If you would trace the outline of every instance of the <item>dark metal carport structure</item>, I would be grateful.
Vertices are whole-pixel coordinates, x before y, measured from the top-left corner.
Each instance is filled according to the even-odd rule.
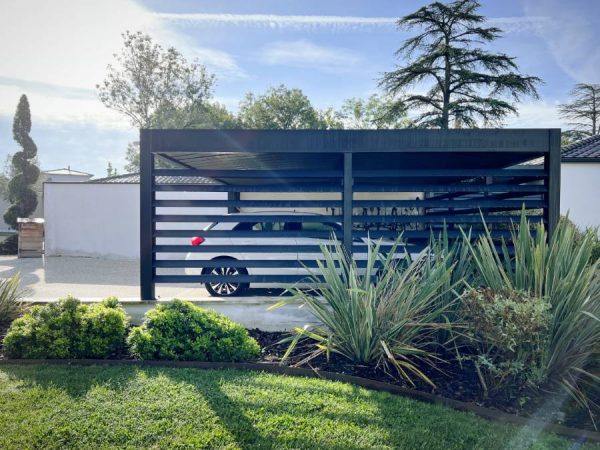
[[[184,261],[187,252],[212,252],[211,246],[157,245],[157,238],[188,238],[199,234],[197,229],[157,230],[156,223],[176,223],[238,221],[235,217],[200,213],[196,215],[158,214],[156,208],[184,207],[201,208],[218,206],[233,211],[249,207],[290,211],[300,208],[326,208],[333,213],[323,216],[252,213],[244,221],[311,222],[339,222],[344,234],[339,237],[350,252],[354,239],[368,234],[373,238],[397,236],[401,230],[409,242],[421,241],[446,224],[452,236],[458,236],[458,226],[471,227],[476,231],[481,227],[480,210],[496,236],[506,235],[506,225],[515,218],[501,213],[520,210],[524,204],[531,221],[544,220],[551,234],[559,218],[560,176],[560,129],[404,130],[145,130],[140,131],[141,195],[140,235],[141,297],[145,300],[155,299],[154,286],[158,283],[200,283],[228,279],[240,282],[291,282],[298,278],[290,275],[238,275],[234,279],[213,275],[172,275],[160,273],[165,269],[188,267],[215,267],[212,261]],[[209,231],[201,232],[206,237],[248,236],[263,237],[325,237],[321,231]],[[228,192],[228,200],[159,200],[156,192]],[[221,183],[211,185],[180,183],[160,184],[156,179],[164,175],[209,177]],[[251,259],[237,262],[239,267],[298,267],[300,261],[263,261]],[[283,252],[290,249],[275,245],[257,245],[228,250],[251,252]],[[171,161],[177,169],[155,168],[156,157]],[[163,252],[181,254],[180,260],[161,260],[156,256]],[[543,167],[518,165],[539,157],[544,159]],[[278,193],[272,198],[252,199],[252,193]],[[420,198],[404,198],[399,193],[411,193]],[[333,198],[322,199],[325,192]],[[315,250],[302,247],[301,252]]]

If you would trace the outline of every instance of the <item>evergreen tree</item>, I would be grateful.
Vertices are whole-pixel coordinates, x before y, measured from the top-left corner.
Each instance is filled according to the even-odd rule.
[[[420,28],[419,34],[405,41],[395,55],[402,58],[402,64],[395,71],[384,73],[379,85],[389,94],[397,98],[398,104],[409,110],[415,110],[419,112],[415,120],[417,126],[447,128],[452,124],[456,126],[476,127],[481,120],[484,125],[498,125],[507,114],[517,113],[516,107],[507,98],[517,101],[523,96],[538,97],[536,86],[541,80],[537,77],[520,75],[514,58],[505,54],[486,51],[481,44],[492,42],[501,36],[502,31],[498,28],[485,26],[485,17],[477,13],[481,3],[475,0],[457,0],[450,3],[435,2],[399,19],[398,26],[402,29]],[[425,93],[407,92],[412,88],[430,83]]]
[[[5,222],[13,228],[17,229],[17,218],[22,217],[27,217],[35,211],[38,202],[36,193],[32,188],[38,179],[40,171],[38,167],[31,162],[35,160],[37,153],[37,147],[29,134],[31,130],[31,117],[29,103],[26,95],[22,95],[18,104],[13,123],[13,138],[20,146],[22,150],[15,153],[12,158],[12,170],[13,176],[8,185],[8,200],[12,203],[4,215]]]

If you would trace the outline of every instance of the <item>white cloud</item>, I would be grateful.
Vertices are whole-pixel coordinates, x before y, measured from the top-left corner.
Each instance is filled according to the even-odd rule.
[[[197,58],[220,77],[243,76],[243,73],[232,56],[222,51],[199,47],[133,0],[104,0],[100,1],[56,0],[50,1],[20,0],[0,3],[0,40],[3,44],[0,50],[0,83],[2,87],[0,101],[0,114],[7,114],[6,107],[13,115],[16,102],[11,101],[15,90],[35,96],[36,113],[45,112],[45,120],[58,122],[74,117],[111,127],[115,125],[113,117],[96,98],[95,87],[104,77],[107,64],[113,62],[113,54],[119,50],[122,44],[121,34],[127,30],[147,32],[164,46],[175,46],[189,59]],[[69,111],[61,107],[71,107]],[[10,104],[4,103],[11,98]]]
[[[558,101],[531,101],[517,104],[519,116],[511,116],[505,121],[504,126],[508,128],[566,128],[565,122],[559,117],[558,110]]]
[[[215,24],[248,25],[270,28],[315,28],[320,27],[349,28],[380,27],[393,26],[398,18],[382,17],[329,16],[307,15],[284,15],[262,14],[214,14],[192,13],[155,13],[154,16],[159,19],[166,21],[176,22],[182,24],[192,25],[198,23]]]
[[[242,25],[266,28],[319,29],[351,29],[394,28],[399,17],[375,17],[353,16],[321,15],[285,15],[263,14],[233,14],[211,13],[155,13],[154,16],[158,19],[183,25],[207,24],[214,25],[233,25],[238,26]],[[489,21],[491,25],[497,26],[512,32],[519,32],[531,29],[537,22],[545,20],[543,16],[533,16],[529,17],[505,17],[491,18]]]
[[[598,7],[595,12],[593,6],[598,6],[594,1],[587,5],[588,0],[584,2],[556,0],[525,0],[525,12],[532,15],[543,13],[553,18],[537,25],[536,30],[545,41],[557,64],[570,76],[577,82],[600,82],[600,48],[598,44],[598,32],[600,25],[600,20],[598,16]]]
[[[328,72],[345,72],[351,70],[356,70],[357,65],[362,61],[362,57],[354,52],[340,48],[320,46],[313,43],[307,40],[297,40],[295,41],[275,42],[262,49],[260,57],[264,63],[272,65],[284,65],[294,67],[307,68],[311,68]]]

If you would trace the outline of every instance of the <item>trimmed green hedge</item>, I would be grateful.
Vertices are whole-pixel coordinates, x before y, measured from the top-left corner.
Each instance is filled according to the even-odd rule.
[[[69,297],[46,305],[33,307],[29,313],[13,321],[3,342],[6,353],[11,358],[108,358],[124,351],[128,318],[115,297],[107,298],[98,304],[86,305],[74,298]]]
[[[128,340],[132,354],[141,359],[212,361],[242,361],[256,358],[259,354],[260,348],[256,341],[248,335],[247,330],[229,319],[225,316],[214,311],[203,310],[189,302],[175,300],[170,303],[160,305],[146,313],[144,322],[142,326],[133,328],[129,336]]]

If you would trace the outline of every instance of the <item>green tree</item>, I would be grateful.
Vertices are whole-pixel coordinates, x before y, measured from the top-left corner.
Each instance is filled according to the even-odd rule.
[[[14,229],[17,229],[17,219],[21,217],[28,217],[35,211],[38,201],[34,187],[39,177],[40,171],[36,164],[37,146],[29,134],[31,130],[31,116],[29,103],[27,97],[23,94],[20,98],[13,121],[13,138],[22,148],[12,156],[10,172],[12,176],[7,186],[7,197],[11,205],[5,212],[3,217],[5,222]],[[0,247],[0,253],[15,253],[17,249],[17,236],[13,235],[6,239]]]
[[[178,128],[185,128],[189,122],[200,113],[211,96],[214,83],[214,76],[208,73],[205,67],[197,62],[189,63],[173,46],[166,49],[154,42],[150,36],[139,32],[132,33],[128,31],[123,35],[124,44],[120,53],[115,55],[116,66],[108,65],[106,78],[97,87],[99,98],[105,106],[124,115],[134,127],[143,128],[162,127],[160,120],[167,117],[171,118],[170,112],[177,112]]]
[[[314,107],[307,96],[299,89],[291,89],[279,84],[279,86],[268,88],[267,93],[257,96],[249,92],[240,104],[238,118],[242,128],[257,129],[325,129],[339,123],[331,110],[321,111]]]
[[[106,168],[107,173],[107,177],[111,177],[116,176],[118,175],[117,170],[115,167],[113,167],[112,163],[109,161],[107,164],[107,170]]]
[[[562,133],[565,139],[569,144],[583,138],[595,135],[600,134],[600,84],[579,83],[570,91],[571,100],[559,106],[559,113],[562,118],[571,121],[569,125],[573,128]]]
[[[380,81],[380,86],[389,94],[397,98],[398,106],[418,112],[415,121],[418,126],[449,128],[451,121],[454,126],[476,127],[480,121],[485,125],[499,125],[507,115],[517,113],[515,103],[525,96],[538,97],[536,85],[542,81],[537,77],[520,75],[514,58],[505,54],[486,51],[482,45],[494,41],[503,34],[499,28],[485,26],[485,17],[479,14],[480,3],[475,0],[457,0],[450,3],[435,2],[399,19],[397,23],[400,29],[420,29],[419,33],[405,41],[395,55],[403,60],[395,70],[385,73]],[[413,88],[428,85],[427,92],[408,92]]]
[[[391,129],[406,128],[410,126],[411,122],[403,110],[398,111],[395,109],[396,103],[392,100],[387,98],[383,98],[375,94],[366,99],[356,98],[346,99],[341,108],[340,115],[346,127],[353,129]]]

